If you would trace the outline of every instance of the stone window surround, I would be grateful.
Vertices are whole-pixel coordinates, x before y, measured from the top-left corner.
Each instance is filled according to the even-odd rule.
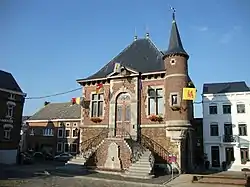
[[[58,142],[57,144],[57,152],[63,152],[64,148],[63,143],[62,142]],[[58,146],[60,143],[61,147],[61,150],[58,149],[60,147]]]
[[[16,107],[16,103],[12,101],[9,101],[5,104],[7,104],[7,110],[6,117],[8,117],[12,118],[13,117],[14,109],[15,105]]]
[[[77,143],[71,143],[70,146],[70,152],[73,153],[77,153]],[[75,145],[76,146],[76,150],[74,152],[72,149],[73,146],[71,145]]]
[[[64,129],[61,127],[62,128],[58,128],[57,137],[59,138],[63,138],[64,133]],[[59,131],[62,131],[62,136],[59,136]]]
[[[103,112],[102,116],[99,116],[100,119],[104,120],[105,113],[105,109],[104,111],[106,105],[105,102],[105,98],[106,92],[105,91],[102,93],[100,94],[103,94],[103,109],[101,110],[103,110],[102,114]],[[89,114],[89,118],[92,118],[92,114],[91,116],[92,112],[92,96],[97,93],[94,91],[93,90],[90,94],[90,98],[91,96],[90,101],[89,112],[90,110]]]
[[[3,136],[4,140],[9,140],[7,141],[11,140],[11,132],[13,128],[13,125],[9,124],[5,124],[3,125],[4,131],[4,138]],[[5,136],[6,135],[8,136]]]
[[[115,133],[115,130],[114,132],[116,122],[115,120],[116,104],[116,100],[118,96],[122,93],[127,93],[130,95],[131,101],[131,114],[134,112],[132,111],[136,111],[135,113],[137,113],[137,109],[138,104],[137,93],[138,84],[139,84],[137,77],[135,83],[135,93],[132,92],[124,86],[121,86],[119,90],[114,93],[110,99],[109,106],[109,127],[112,131],[110,133],[111,138]],[[132,128],[137,126],[137,115],[132,115],[131,116],[131,132],[130,132],[132,136],[137,134],[137,128]],[[111,90],[112,92],[112,87],[113,79],[111,82]],[[119,82],[120,81],[115,81],[115,83]],[[135,78],[132,79],[135,80]]]
[[[172,107],[178,106],[179,108],[181,105],[181,98],[179,92],[171,92],[169,95],[169,106]],[[177,95],[177,104],[172,104],[172,96],[175,96],[173,95]]]
[[[156,86],[147,86],[145,92],[147,96],[146,95],[146,100],[144,101],[145,109],[145,113],[147,116],[148,117],[151,115],[147,112],[149,111],[148,108],[148,102],[149,98],[148,91],[150,89],[162,89],[163,95],[163,101],[165,101],[165,89],[163,85],[160,85]],[[164,108],[162,117],[164,118],[165,114],[165,102],[164,104]]]
[[[65,153],[69,153],[70,151],[70,143],[66,143],[64,143],[64,149],[63,149]],[[65,150],[66,146],[65,145],[67,144],[68,146],[68,151],[66,152]]]
[[[77,138],[78,136],[79,135],[74,136],[74,132],[75,130],[79,130],[79,129],[75,127],[75,128],[72,129],[72,136],[73,138]],[[77,132],[77,134],[78,134],[78,133]]]
[[[71,129],[69,128],[65,128],[64,131],[64,137],[66,138],[70,138],[71,136],[70,137],[71,133]],[[69,136],[66,136],[66,131],[69,130]]]

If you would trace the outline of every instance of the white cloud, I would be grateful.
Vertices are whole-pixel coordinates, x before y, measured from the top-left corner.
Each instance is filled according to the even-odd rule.
[[[222,35],[219,41],[220,43],[225,44],[229,43],[234,37],[242,28],[241,26],[234,26],[232,29],[227,32],[223,34]]]

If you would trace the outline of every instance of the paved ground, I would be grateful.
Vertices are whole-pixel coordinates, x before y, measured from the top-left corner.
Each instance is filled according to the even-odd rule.
[[[0,172],[0,187],[63,187],[89,187],[87,186],[96,187],[129,187],[131,186],[136,187],[140,187],[153,186],[151,187],[163,186],[163,183],[169,180],[172,176],[164,176],[150,180],[131,179],[125,178],[118,176],[106,174],[94,173],[87,173],[83,176],[78,176],[81,174],[75,173],[69,173],[56,170],[56,165],[50,164],[46,165],[42,164],[38,165],[23,166],[1,167]],[[170,187],[222,187],[222,185],[200,184],[194,183],[196,184],[191,183],[192,175],[181,175],[174,180],[168,183],[165,183],[165,186]],[[45,175],[44,170],[48,170],[51,175]],[[131,184],[132,181],[134,184]],[[136,185],[134,182],[137,182]],[[230,187],[229,185],[226,186]]]

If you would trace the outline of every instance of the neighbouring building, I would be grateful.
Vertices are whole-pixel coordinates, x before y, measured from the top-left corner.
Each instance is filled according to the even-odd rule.
[[[163,51],[159,50],[152,41],[147,33],[145,38],[138,39],[136,36],[133,42],[108,63],[94,74],[84,79],[77,80],[78,83],[83,86],[83,98],[81,114],[81,147],[82,155],[90,150],[94,154],[89,154],[86,164],[102,170],[129,171],[133,165],[140,164],[139,160],[142,158],[150,161],[151,166],[155,163],[164,163],[175,162],[177,168],[184,172],[192,168],[193,164],[193,147],[192,136],[193,130],[191,122],[193,118],[193,102],[182,99],[183,92],[183,88],[188,87],[191,81],[188,71],[188,62],[189,56],[183,47],[175,18],[173,18],[168,50]],[[168,39],[163,38],[164,42]]]
[[[17,156],[19,148],[20,134],[22,119],[23,108],[26,94],[22,91],[12,74],[4,71],[0,70],[0,125],[0,163],[9,164],[15,164],[17,160]]]
[[[203,129],[204,147],[204,151],[207,155],[208,160],[212,168],[221,168],[224,162],[229,170],[240,170],[244,168],[250,167],[249,154],[250,137],[248,133],[250,132],[250,90],[245,82],[229,82],[225,83],[216,83],[204,84],[203,89]]]
[[[20,149],[20,152],[25,152],[26,149],[27,151],[27,135],[28,125],[26,121],[28,120],[30,116],[23,116],[22,118],[22,122],[21,131],[20,133],[21,137],[19,145]]]
[[[27,149],[30,150],[46,153],[49,153],[53,155],[65,152],[75,154],[79,153],[79,140],[80,118],[80,105],[72,104],[71,102],[63,103],[53,103],[45,102],[44,107],[37,112],[26,121],[28,125],[27,138]]]

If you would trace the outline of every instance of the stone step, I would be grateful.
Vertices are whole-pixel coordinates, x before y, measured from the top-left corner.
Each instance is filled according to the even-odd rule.
[[[129,170],[133,169],[131,170],[137,170],[135,169],[140,170],[145,170],[150,171],[151,169],[151,167],[150,166],[136,165],[132,165],[129,169]]]
[[[155,176],[147,173],[141,173],[133,172],[129,172],[122,175],[124,177],[135,178],[146,179],[150,179],[154,177]]]

